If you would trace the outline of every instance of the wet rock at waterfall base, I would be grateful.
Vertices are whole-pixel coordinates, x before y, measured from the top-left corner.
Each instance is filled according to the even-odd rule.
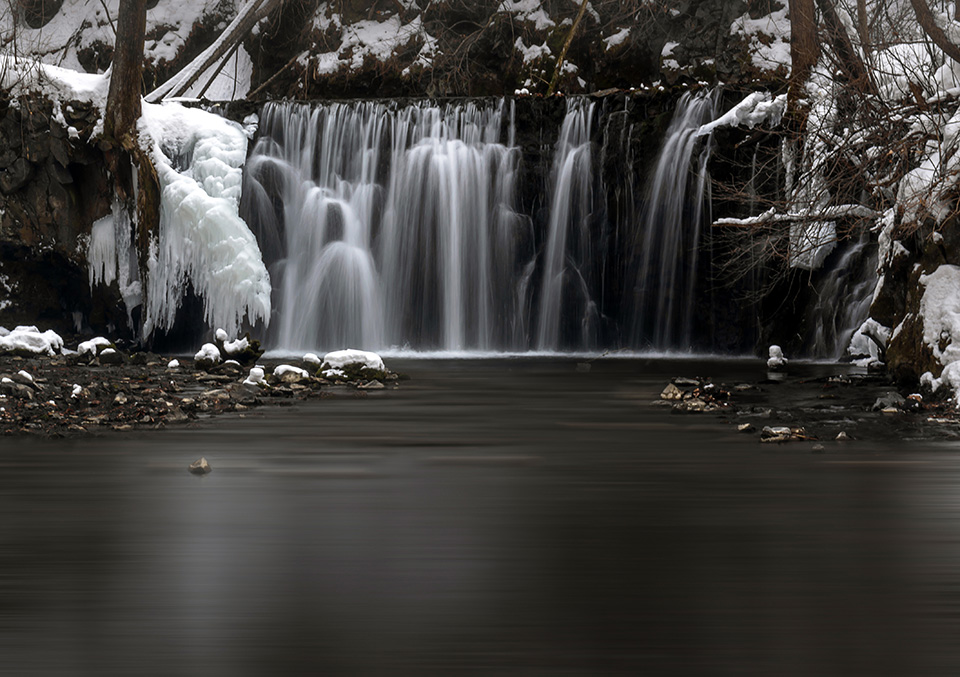
[[[203,475],[211,472],[212,468],[204,457],[201,458],[191,464],[188,468],[189,472],[196,475]]]

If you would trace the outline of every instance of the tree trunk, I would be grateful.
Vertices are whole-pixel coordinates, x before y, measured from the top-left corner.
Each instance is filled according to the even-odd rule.
[[[960,62],[960,47],[950,41],[941,27],[936,23],[935,18],[925,0],[911,0],[911,4],[919,23],[924,31],[934,43],[938,47],[949,57],[956,62]]]
[[[788,91],[788,114],[793,118],[797,108],[797,103],[803,96],[803,89],[813,68],[819,59],[820,49],[817,32],[816,10],[814,0],[791,0],[790,7],[792,69]]]
[[[578,13],[572,25],[561,52],[558,58],[555,71],[548,88],[547,96],[553,96],[561,74],[563,64],[568,50],[571,44],[576,31],[585,12],[589,0],[582,0]]]
[[[116,38],[104,124],[104,138],[107,143],[126,148],[136,134],[136,123],[141,113],[141,91],[143,52],[146,16],[146,0],[120,0],[116,29]]]
[[[837,65],[844,75],[847,81],[864,93],[877,94],[876,89],[863,62],[853,44],[844,24],[839,17],[831,0],[817,0],[817,5],[820,11],[837,60]]]

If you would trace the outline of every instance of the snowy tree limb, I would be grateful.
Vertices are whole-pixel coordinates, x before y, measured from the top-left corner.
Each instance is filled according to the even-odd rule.
[[[157,102],[164,99],[184,95],[206,70],[232,50],[249,32],[255,24],[282,4],[283,0],[251,0],[241,10],[220,36],[205,50],[179,72],[162,85],[148,94],[145,98],[148,102]]]

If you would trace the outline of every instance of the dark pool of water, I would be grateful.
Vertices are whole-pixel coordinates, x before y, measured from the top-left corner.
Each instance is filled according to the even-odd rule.
[[[266,409],[182,429],[66,440],[0,439],[0,675],[104,675],[399,675],[575,675],[630,674],[872,675],[957,674],[960,660],[960,458],[955,442],[898,441],[887,433],[811,454],[811,444],[764,446],[716,416],[678,416],[649,405],[672,373],[712,373],[732,380],[761,378],[756,366],[741,363],[598,362],[581,374],[571,361],[515,361],[395,363],[414,377],[398,391]],[[215,472],[196,478],[185,467],[203,455]]]

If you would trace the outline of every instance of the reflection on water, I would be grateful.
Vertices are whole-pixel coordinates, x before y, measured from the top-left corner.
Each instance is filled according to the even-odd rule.
[[[482,361],[391,364],[415,377],[399,391],[257,412],[188,429],[64,441],[0,438],[0,674],[260,675],[265,674],[778,674],[957,674],[960,596],[960,459],[949,444],[862,442],[814,455],[806,444],[767,449],[713,417],[672,416],[648,405],[673,369],[761,378],[744,364],[677,365],[639,361],[598,362],[585,374],[566,361]],[[203,454],[215,469],[206,477],[189,476],[185,466]]]

